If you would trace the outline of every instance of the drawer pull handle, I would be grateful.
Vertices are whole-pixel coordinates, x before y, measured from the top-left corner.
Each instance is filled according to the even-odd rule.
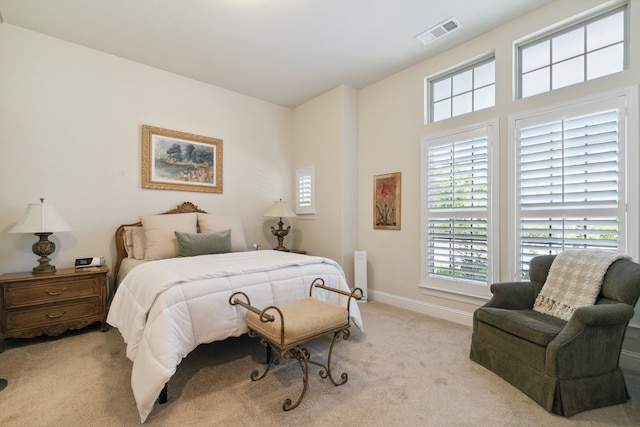
[[[51,296],[57,296],[62,294],[66,291],[66,287],[59,292],[52,292],[48,290],[46,290],[46,293]]]
[[[54,314],[45,313],[46,317],[53,319],[61,317],[66,313],[66,311],[62,311],[61,313],[53,315]]]

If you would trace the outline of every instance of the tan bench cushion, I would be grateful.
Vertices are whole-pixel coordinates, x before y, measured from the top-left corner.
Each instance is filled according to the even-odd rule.
[[[348,312],[346,308],[308,297],[300,300],[296,300],[278,307],[283,315],[285,326],[284,343],[280,343],[281,335],[280,317],[275,309],[266,312],[275,316],[275,322],[261,322],[258,314],[248,311],[246,317],[247,326],[264,337],[276,343],[286,345],[296,342],[303,342],[320,335],[348,326]]]

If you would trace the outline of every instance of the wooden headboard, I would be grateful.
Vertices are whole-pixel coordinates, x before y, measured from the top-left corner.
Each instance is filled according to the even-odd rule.
[[[123,224],[118,227],[115,233],[116,251],[116,261],[114,267],[113,277],[117,279],[122,260],[128,256],[126,251],[124,239],[124,228],[134,226],[142,226],[141,221],[129,224]],[[190,202],[184,202],[175,208],[160,214],[173,214],[197,212],[202,213],[208,213],[199,209],[197,206]]]

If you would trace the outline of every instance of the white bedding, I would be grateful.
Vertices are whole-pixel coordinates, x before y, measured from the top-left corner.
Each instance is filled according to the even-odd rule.
[[[119,329],[127,345],[127,357],[133,361],[131,384],[141,420],[145,421],[164,385],[175,372],[182,359],[198,345],[247,333],[244,308],[228,305],[229,296],[238,289],[245,292],[256,307],[282,304],[308,295],[309,286],[315,277],[323,277],[326,285],[349,291],[342,269],[336,262],[326,258],[265,250],[150,261],[133,268],[120,284],[112,301],[107,320],[109,324]],[[315,290],[314,295],[326,301],[345,304],[345,297],[329,292]],[[350,311],[353,322],[362,330],[362,322],[358,305],[352,300]]]

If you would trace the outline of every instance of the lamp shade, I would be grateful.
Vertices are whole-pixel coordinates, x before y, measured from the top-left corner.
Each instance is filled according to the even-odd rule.
[[[54,205],[44,203],[44,199],[40,199],[42,203],[32,203],[28,205],[26,210],[18,222],[8,233],[48,233],[72,231],[73,230],[61,216],[57,209]]]
[[[288,207],[284,201],[280,200],[276,202],[270,207],[268,211],[263,214],[264,217],[282,218],[289,217],[296,217],[297,215]]]

